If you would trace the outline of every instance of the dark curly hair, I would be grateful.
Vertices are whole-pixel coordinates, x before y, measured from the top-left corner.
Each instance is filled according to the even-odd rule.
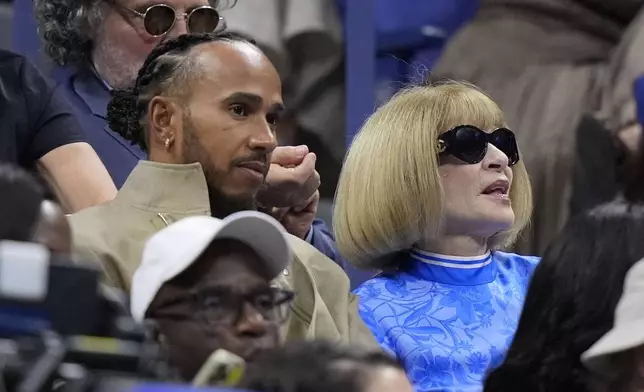
[[[615,308],[622,293],[624,280],[627,272],[636,262],[644,257],[644,206],[614,202],[594,208],[586,213],[572,218],[546,251],[532,278],[516,334],[503,364],[489,374],[485,382],[485,392],[537,392],[570,391],[579,392],[612,390],[593,377],[580,361],[580,355],[612,328]]]
[[[220,33],[216,34],[188,34],[163,42],[149,54],[139,72],[133,87],[112,92],[112,98],[107,107],[107,117],[110,128],[132,143],[140,146],[143,150],[147,152],[147,139],[144,124],[144,119],[150,99],[164,92],[179,94],[185,93],[185,87],[190,85],[190,81],[200,77],[201,73],[199,68],[192,57],[188,56],[190,49],[199,44],[218,41],[239,41],[254,44],[254,42],[240,35],[231,33]]]
[[[342,347],[335,343],[324,341],[302,341],[288,344],[284,346],[263,352],[252,362],[248,364],[243,377],[238,387],[259,392],[326,392],[330,391],[347,392],[358,392],[364,390],[369,381],[370,370],[380,367],[391,367],[404,371],[400,363],[380,350],[366,350],[356,347]]]
[[[41,38],[44,42],[44,51],[53,61],[60,65],[75,65],[82,64],[91,58],[91,52],[93,48],[93,44],[90,38],[105,17],[110,3],[117,0],[34,0],[34,13],[39,25],[39,31]],[[233,7],[237,0],[209,0],[210,5],[219,10]]]

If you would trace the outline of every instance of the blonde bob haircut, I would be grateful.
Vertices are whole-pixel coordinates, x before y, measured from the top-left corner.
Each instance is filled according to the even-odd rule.
[[[436,85],[409,87],[399,92],[367,119],[352,143],[345,160],[336,193],[333,220],[334,231],[340,252],[358,267],[382,269],[396,267],[395,253],[407,250],[423,239],[435,238],[442,233],[444,194],[438,169],[438,135],[454,127],[466,124],[489,130],[505,126],[504,116],[496,103],[475,86],[458,82],[447,82]],[[529,221],[532,209],[532,196],[528,175],[522,160],[512,167],[514,175],[510,193],[515,220],[511,228],[496,234],[487,241],[491,250],[511,245]]]

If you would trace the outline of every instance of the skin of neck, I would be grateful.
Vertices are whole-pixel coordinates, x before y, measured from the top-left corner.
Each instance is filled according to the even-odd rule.
[[[148,154],[148,160],[159,163],[170,164],[177,164],[176,159],[168,152],[164,150],[160,151],[154,148],[151,148]]]
[[[416,248],[427,252],[453,256],[468,257],[479,256],[484,254],[489,251],[488,244],[488,238],[470,236],[468,235],[442,235],[437,238],[429,240],[422,241],[417,244]]]

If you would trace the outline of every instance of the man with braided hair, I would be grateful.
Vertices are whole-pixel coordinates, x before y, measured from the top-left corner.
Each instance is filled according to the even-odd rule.
[[[124,138],[135,142],[148,152],[149,159],[139,163],[112,202],[80,212],[70,218],[78,253],[101,263],[110,283],[129,291],[131,279],[140,262],[145,241],[154,233],[176,221],[189,216],[208,215],[223,218],[236,211],[255,209],[256,196],[265,179],[276,144],[274,129],[283,110],[280,79],[273,65],[255,45],[236,35],[184,35],[164,43],[154,49],[143,65],[132,89],[117,90],[107,109],[110,126]],[[288,236],[295,255],[291,264],[275,283],[296,292],[292,314],[285,328],[286,339],[322,338],[338,341],[375,345],[373,337],[363,324],[357,312],[357,299],[349,291],[349,280],[341,268],[306,242],[294,236]]]
[[[88,141],[96,151],[119,189],[141,158],[146,160],[146,150],[109,127],[106,110],[112,89],[127,88],[133,84],[138,72],[150,51],[158,44],[187,33],[207,33],[224,31],[226,24],[218,11],[235,6],[236,0],[176,0],[154,1],[130,0],[35,0],[34,10],[44,42],[44,51],[58,64],[66,67],[59,86],[74,108],[82,124]],[[304,146],[283,146],[276,149],[272,157],[271,168],[264,184],[257,195],[257,201],[292,234],[304,239],[340,265],[346,266],[337,250],[334,239],[323,221],[315,219],[319,197],[320,178],[315,168],[317,157]]]

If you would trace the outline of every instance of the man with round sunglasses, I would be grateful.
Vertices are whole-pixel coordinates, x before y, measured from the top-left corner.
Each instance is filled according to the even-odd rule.
[[[35,0],[35,12],[45,44],[44,50],[56,63],[66,67],[58,70],[57,78],[61,81],[60,87],[72,105],[85,130],[88,141],[95,149],[119,189],[139,161],[147,158],[147,154],[138,146],[111,129],[107,122],[107,107],[113,90],[132,85],[140,68],[148,54],[159,43],[186,33],[201,33],[218,32],[225,29],[225,22],[218,10],[234,7],[236,0],[160,0],[156,1],[124,0]],[[315,219],[319,197],[320,177],[315,169],[316,157],[306,146],[286,146],[275,149],[266,182],[257,196],[259,205],[278,219],[290,233],[304,239],[337,263],[344,266],[344,262],[337,251],[333,237],[323,221]]]
[[[203,216],[186,218],[158,232],[146,243],[141,264],[133,278],[131,296],[131,309],[134,319],[140,322],[150,321],[156,338],[166,350],[171,364],[177,368],[182,378],[190,381],[214,351],[224,349],[248,361],[264,350],[276,348],[280,342],[279,330],[287,319],[294,293],[272,283],[290,263],[292,253],[283,228],[276,220],[258,212],[246,211],[233,214],[222,220]]]
[[[218,9],[233,5],[233,1],[203,0],[159,0],[154,2],[137,0],[35,0],[34,5],[35,15],[39,22],[39,30],[44,40],[44,51],[60,68],[54,69],[54,76],[60,83],[59,89],[64,93],[74,108],[90,144],[95,149],[111,176],[117,188],[121,186],[138,161],[147,155],[137,146],[132,144],[110,129],[106,120],[106,109],[112,90],[126,87],[132,84],[140,67],[151,50],[161,42],[190,32],[201,33],[220,31],[226,28]]]
[[[132,84],[140,67],[151,50],[162,41],[189,33],[209,33],[225,30],[225,23],[219,13],[220,9],[235,5],[233,0],[162,0],[154,1],[132,0],[35,0],[35,14],[40,23],[41,33],[45,41],[45,51],[57,64],[73,67],[75,71],[90,71],[103,83],[112,88],[123,88]]]

